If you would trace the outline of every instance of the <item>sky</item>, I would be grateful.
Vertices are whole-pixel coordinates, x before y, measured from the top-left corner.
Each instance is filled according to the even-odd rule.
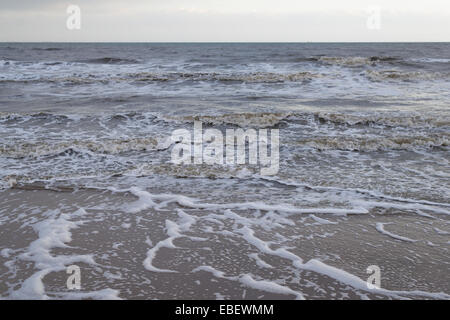
[[[450,41],[450,0],[270,0],[90,0],[0,0],[0,41],[65,42],[266,42],[348,42],[399,41]],[[75,11],[66,12],[70,4],[79,7],[79,16]],[[78,25],[73,21],[80,21],[79,28],[73,28]],[[68,18],[71,24],[69,29],[67,25]]]

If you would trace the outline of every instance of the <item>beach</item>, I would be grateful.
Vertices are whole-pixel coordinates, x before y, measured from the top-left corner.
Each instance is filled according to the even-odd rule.
[[[65,43],[1,43],[0,52],[0,299],[450,299],[448,272],[450,261],[449,143],[450,133],[450,45],[446,43],[319,43]],[[200,132],[218,132],[225,142],[228,130],[257,133],[259,153],[262,133],[270,133],[269,145],[274,145],[275,132],[280,138],[276,169],[265,175],[260,162],[250,163],[252,144],[245,145],[246,163],[220,161],[208,164],[193,156],[188,163],[173,163],[174,149],[192,145],[195,155],[195,125],[202,124]],[[80,290],[69,289],[67,267],[77,265],[81,271]],[[369,285],[374,265],[380,272],[380,287],[373,288]],[[193,139],[187,143],[175,139],[180,129],[192,134]],[[206,150],[208,138],[198,143]]]

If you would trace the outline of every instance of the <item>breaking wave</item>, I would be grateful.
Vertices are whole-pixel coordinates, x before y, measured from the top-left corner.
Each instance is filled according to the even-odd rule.
[[[200,121],[206,124],[215,125],[220,125],[225,124],[234,125],[242,127],[255,127],[259,128],[270,127],[274,126],[278,124],[283,120],[287,119],[292,113],[238,113],[236,114],[213,115],[183,116],[167,116],[162,118],[163,120],[168,121],[191,123],[195,121]]]
[[[305,145],[320,150],[334,150],[357,151],[362,151],[366,152],[375,151],[398,150],[415,150],[419,148],[437,148],[449,146],[450,140],[450,135],[435,135],[431,136],[413,136],[385,137],[368,138],[364,137],[320,137],[309,139],[298,140],[297,143],[301,145]]]
[[[69,117],[65,115],[48,113],[44,112],[30,113],[16,113],[0,112],[0,122],[20,122],[32,119],[55,120],[67,120],[70,118]]]
[[[141,120],[158,122],[159,121],[181,123],[192,123],[195,121],[201,121],[206,124],[213,125],[233,125],[243,127],[253,127],[257,128],[272,127],[282,123],[299,122],[305,124],[323,125],[323,124],[352,127],[355,126],[381,126],[394,128],[398,127],[413,128],[441,128],[450,126],[450,118],[444,114],[401,112],[390,113],[376,112],[362,114],[354,113],[320,112],[303,112],[290,111],[286,112],[264,112],[256,113],[248,112],[208,115],[196,114],[198,115],[159,115],[156,113],[136,112],[122,113],[98,117],[98,121],[102,122],[128,120],[139,122]],[[90,119],[97,116],[93,115],[79,115],[75,116],[42,112],[26,114],[0,112],[0,123],[18,123],[27,121],[40,120],[47,122],[64,122],[76,120]]]
[[[335,124],[352,126],[361,125],[367,126],[372,125],[379,125],[391,127],[442,127],[450,125],[450,119],[442,115],[437,115],[434,117],[427,115],[410,113],[406,114],[400,113],[392,114],[394,113],[382,114],[378,113],[366,114],[353,114],[320,112],[315,114],[315,116],[319,122],[326,122]]]
[[[283,73],[264,72],[242,73],[232,73],[228,74],[224,73],[203,73],[199,72],[191,73],[180,73],[178,72],[162,73],[142,72],[144,73],[135,73],[127,74],[128,77],[137,81],[171,81],[180,80],[203,81],[239,82],[258,83],[296,82],[311,80],[322,75],[308,72],[300,72],[283,74]]]
[[[254,127],[259,128],[270,127],[278,125],[282,122],[302,121],[307,123],[324,124],[330,124],[346,126],[364,126],[379,125],[389,127],[441,127],[450,126],[450,119],[441,115],[435,117],[412,114],[381,114],[377,113],[360,115],[356,114],[316,112],[312,113],[304,112],[277,112],[273,113],[268,112],[264,113],[243,113],[216,115],[176,116],[166,116],[161,119],[168,121],[182,122],[191,123],[195,121],[201,121],[206,124],[217,125],[225,124],[234,125],[242,127]]]
[[[350,57],[338,57],[322,56],[317,58],[316,57],[316,61],[323,63],[344,66],[355,66],[374,65],[385,62],[392,63],[400,60],[394,57],[386,56],[380,56],[362,57],[358,56]]]
[[[450,77],[450,73],[432,72],[425,72],[417,71],[411,72],[392,70],[383,70],[379,71],[375,70],[368,70],[364,72],[368,79],[372,81],[395,80],[409,81],[414,80],[429,80],[427,81],[435,80],[446,79]]]
[[[107,139],[99,141],[91,141],[75,139],[76,140],[57,142],[19,143],[4,145],[0,145],[0,155],[15,158],[34,157],[62,155],[82,153],[117,154],[135,151],[142,151],[166,149],[170,146],[168,140],[150,137],[148,138],[114,139]]]
[[[315,78],[321,77],[321,75],[307,72],[290,73],[288,74],[259,72],[246,74],[230,74],[208,73],[179,73],[175,72],[165,73],[160,73],[145,72],[141,73],[130,73],[123,76],[115,76],[101,77],[94,75],[58,77],[40,77],[28,79],[21,78],[7,79],[0,79],[0,82],[6,83],[10,82],[15,83],[40,83],[40,82],[69,84],[77,85],[97,83],[102,83],[104,84],[116,82],[140,82],[144,83],[149,82],[189,81],[207,82],[208,81],[249,83],[270,83],[299,82],[310,81]]]
[[[199,178],[218,179],[249,178],[260,172],[259,167],[247,165],[241,166],[205,165],[207,164],[199,165],[190,165],[186,164],[182,165],[177,165],[169,163],[162,163],[164,164],[154,165],[145,164],[121,173],[124,175],[139,176],[151,176],[155,175],[166,176],[170,176],[180,178]]]
[[[45,48],[41,48],[35,47],[37,48],[33,48],[32,50],[39,51],[60,51],[64,50],[63,48],[51,47]]]
[[[109,57],[104,57],[100,58],[97,58],[84,60],[76,61],[79,62],[83,63],[100,64],[136,64],[140,63],[138,60],[121,58]]]

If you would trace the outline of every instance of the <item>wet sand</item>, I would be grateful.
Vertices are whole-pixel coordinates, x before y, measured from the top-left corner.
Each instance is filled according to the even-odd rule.
[[[5,298],[55,298],[72,299],[87,298],[158,299],[370,299],[449,298],[450,284],[448,280],[450,219],[445,215],[421,216],[397,210],[376,208],[365,214],[352,215],[314,214],[290,214],[265,210],[197,208],[178,200],[138,197],[130,192],[118,192],[90,189],[52,191],[30,186],[0,191],[0,297]],[[353,276],[365,281],[369,276],[365,268],[375,264],[381,268],[381,291],[375,291],[361,287]],[[66,286],[68,275],[65,268],[73,263],[81,268],[81,290],[68,290]],[[311,268],[311,261],[319,261],[328,267],[324,269]]]

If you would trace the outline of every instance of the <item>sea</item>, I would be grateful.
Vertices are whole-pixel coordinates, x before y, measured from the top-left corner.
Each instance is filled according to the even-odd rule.
[[[449,265],[450,261],[450,43],[0,43],[0,298],[7,299],[443,299],[450,299]],[[194,123],[201,123],[203,130],[216,129],[225,134],[226,130],[279,130],[279,169],[273,174],[263,175],[258,164],[202,163],[174,164],[172,152],[179,142],[173,139],[173,132],[183,128],[193,133]],[[82,275],[78,288],[69,287],[67,267],[77,265]],[[380,270],[381,282],[375,287],[367,285],[373,270]]]

